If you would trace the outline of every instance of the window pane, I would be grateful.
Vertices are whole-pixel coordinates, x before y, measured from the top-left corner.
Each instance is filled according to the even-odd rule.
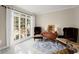
[[[21,38],[25,38],[26,36],[26,20],[25,22],[26,19],[22,17],[21,16],[20,23],[20,34]]]
[[[14,33],[15,37],[14,35],[14,40],[20,39],[19,38],[19,17],[15,16],[14,17]]]

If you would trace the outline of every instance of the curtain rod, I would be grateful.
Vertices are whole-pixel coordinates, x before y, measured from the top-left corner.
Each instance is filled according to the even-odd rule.
[[[24,14],[31,15],[23,12],[10,7],[3,5],[0,6],[13,10],[14,10],[18,12],[24,13]]]

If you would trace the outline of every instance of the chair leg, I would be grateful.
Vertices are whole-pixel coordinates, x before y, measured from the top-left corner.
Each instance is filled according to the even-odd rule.
[[[34,36],[34,40],[35,42],[35,38]]]

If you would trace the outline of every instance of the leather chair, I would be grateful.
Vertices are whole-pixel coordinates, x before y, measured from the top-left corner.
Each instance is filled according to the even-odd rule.
[[[40,28],[42,27],[35,27],[34,30],[34,35],[41,34],[42,29]]]
[[[41,36],[42,28],[40,27],[35,27],[34,30],[34,40],[37,39],[43,39],[42,34]]]
[[[78,32],[78,28],[69,27],[65,27],[64,29],[63,27],[64,37],[65,38],[66,38],[72,41],[77,42]]]

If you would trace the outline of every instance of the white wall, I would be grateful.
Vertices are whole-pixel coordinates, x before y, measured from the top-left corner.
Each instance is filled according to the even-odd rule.
[[[75,13],[75,20],[74,18],[75,27],[78,28],[78,31],[79,29],[79,7],[78,7],[74,9]],[[78,41],[76,42],[79,42],[79,31],[78,32]]]
[[[5,8],[0,6],[0,48],[5,46],[6,44],[6,9]]]
[[[78,7],[74,9],[75,13],[75,17],[74,21],[75,23],[75,27],[79,28],[79,7]]]
[[[41,15],[37,15],[36,20],[36,26],[40,26],[44,29],[50,24],[56,25],[58,28],[58,34],[64,35],[63,34],[63,30],[62,32],[63,27],[70,27],[68,26],[73,27],[75,26],[75,22],[74,24],[75,20],[74,21],[75,17],[75,13],[74,8],[71,9],[63,10],[55,12],[53,12]],[[79,13],[78,12],[78,14],[79,14]],[[78,17],[78,19],[79,19],[79,18]]]

